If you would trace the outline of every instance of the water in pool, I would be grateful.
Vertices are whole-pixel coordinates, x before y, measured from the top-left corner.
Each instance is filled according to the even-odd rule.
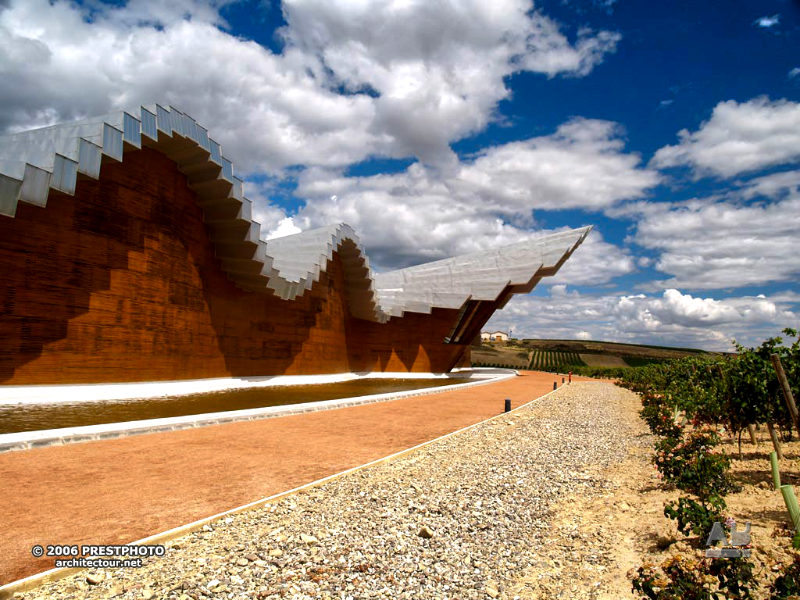
[[[462,383],[464,379],[382,379],[377,378],[355,380],[330,384],[280,386],[137,400],[0,406],[0,434],[150,419],[294,404],[434,387]]]

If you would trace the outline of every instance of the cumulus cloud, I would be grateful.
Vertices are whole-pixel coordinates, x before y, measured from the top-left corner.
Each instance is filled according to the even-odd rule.
[[[201,18],[168,22],[158,25],[128,25],[112,8],[95,16],[91,23],[71,4],[33,1],[18,3],[0,13],[0,74],[5,82],[0,92],[0,127],[21,129],[105,113],[115,109],[157,102],[176,105],[206,126],[241,170],[275,172],[288,165],[299,163],[338,164],[359,160],[379,145],[379,136],[367,130],[375,110],[369,97],[339,95],[319,85],[302,67],[302,58],[290,52],[278,57],[255,43],[239,40]]]
[[[551,209],[584,208],[598,209],[611,206],[621,201],[642,198],[648,188],[655,186],[660,180],[658,174],[651,170],[638,168],[640,159],[637,155],[623,152],[624,145],[618,124],[602,120],[574,119],[558,127],[554,135],[534,138],[491,148],[484,151],[471,163],[462,166],[455,185],[461,193],[480,197],[483,202],[490,202],[500,207]]]
[[[294,234],[300,233],[302,230],[296,225],[291,217],[284,217],[279,221],[275,227],[267,230],[263,237],[266,241],[267,240],[283,237]]]
[[[429,163],[446,164],[454,159],[449,143],[483,128],[492,119],[498,102],[509,95],[503,78],[521,70],[574,75],[586,74],[613,50],[617,34],[581,32],[571,44],[550,19],[533,10],[530,1],[439,3],[372,0],[356,3],[339,0],[287,0],[282,7],[288,24],[281,32],[286,45],[280,54],[226,32],[219,10],[226,1],[182,0],[162,4],[153,0],[130,0],[122,6],[92,3],[88,7],[65,1],[16,0],[0,12],[0,131],[24,129],[153,102],[173,103],[208,127],[243,172],[278,172],[290,165],[345,166],[372,156],[416,156]]]
[[[668,280],[650,282],[646,288],[679,287],[697,289],[720,289],[765,284],[771,282],[794,281],[800,271],[800,263],[797,259],[797,240],[800,233],[800,171],[773,174],[752,180],[738,193],[719,199],[694,200],[682,203],[650,204],[640,215],[632,241],[643,247],[661,253],[653,266],[660,271],[672,275]]]
[[[700,129],[694,132],[683,130],[679,132],[680,144],[659,148],[650,164],[659,168],[682,166],[692,167],[697,175],[714,175],[720,177],[728,177],[772,166],[789,163],[800,159],[800,103],[783,100],[772,101],[764,96],[742,103],[731,100],[719,103],[714,109],[710,120],[701,124]]]
[[[533,10],[532,3],[526,0],[439,2],[382,0],[355,3],[344,0],[286,0],[284,10],[288,24],[283,36],[295,47],[317,58],[326,69],[318,74],[353,91],[366,88],[376,91],[374,127],[392,137],[400,154],[413,154],[430,163],[445,163],[453,159],[448,142],[485,128],[498,101],[509,95],[502,78],[518,71],[533,71],[552,77],[560,74],[585,76],[615,49],[620,37],[617,33],[582,29],[573,44],[566,38],[555,21]]]
[[[556,275],[547,280],[549,283],[590,286],[606,284],[617,277],[631,273],[636,270],[633,258],[628,250],[605,241],[598,230],[593,230],[578,249],[562,267]]]
[[[624,296],[619,298],[613,308],[612,315],[621,331],[631,334],[634,338],[654,332],[660,335],[689,337],[693,336],[728,343],[734,337],[744,340],[751,329],[759,331],[765,326],[777,329],[797,322],[797,316],[785,307],[781,308],[774,302],[763,296],[734,298],[718,300],[711,298],[697,298],[674,289],[666,289],[661,297],[649,297],[644,295]]]
[[[678,289],[668,289],[663,292],[663,298],[646,299],[640,295],[621,298],[617,306],[618,313],[622,316],[642,321],[654,321],[669,325],[675,324],[690,327],[700,327],[740,320],[743,316],[731,305],[712,298],[695,298],[688,294],[682,294]],[[775,304],[770,304],[773,317],[775,312]],[[759,303],[766,304],[765,300]]]
[[[635,343],[651,343],[656,338],[665,345],[696,347],[712,350],[731,351],[732,338],[747,345],[757,344],[767,337],[777,335],[783,327],[798,325],[797,295],[776,294],[772,296],[742,296],[717,299],[693,297],[676,289],[668,289],[659,295],[622,295],[618,294],[588,295],[553,286],[551,296],[514,297],[503,310],[496,313],[489,323],[490,328],[512,328],[519,337],[570,339],[591,339]]]
[[[562,125],[554,134],[489,148],[445,171],[414,163],[402,172],[364,177],[348,177],[339,172],[322,169],[309,169],[299,176],[296,195],[308,201],[296,217],[296,222],[305,228],[343,220],[357,228],[377,265],[398,267],[515,242],[530,236],[529,230],[537,225],[533,213],[536,209],[603,208],[628,199],[640,198],[660,180],[656,172],[639,168],[637,156],[624,153],[617,128],[607,122],[580,119]],[[603,241],[599,232],[594,232],[585,243],[587,248],[573,257],[563,269],[568,281],[587,284],[602,283],[633,270],[633,259],[621,249]]]
[[[395,268],[520,241],[529,234],[473,202],[460,202],[452,196],[448,184],[418,162],[402,173],[361,177],[346,177],[322,170],[311,169],[300,175],[296,194],[308,201],[295,218],[304,229],[340,221],[348,223],[358,231],[373,263],[381,268]]]

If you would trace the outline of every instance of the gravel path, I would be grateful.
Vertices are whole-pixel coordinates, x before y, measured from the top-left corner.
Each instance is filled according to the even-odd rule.
[[[553,516],[564,512],[564,498],[608,492],[610,485],[602,471],[625,460],[638,434],[630,393],[606,383],[573,383],[523,408],[393,460],[350,474],[260,509],[239,514],[172,542],[164,558],[148,559],[142,568],[84,572],[19,596],[23,598],[168,598],[172,599],[233,598],[492,598],[541,597],[600,597],[605,586],[602,573],[615,562],[601,534],[587,538],[553,522]],[[577,561],[584,576],[577,580],[557,577],[565,564]]]

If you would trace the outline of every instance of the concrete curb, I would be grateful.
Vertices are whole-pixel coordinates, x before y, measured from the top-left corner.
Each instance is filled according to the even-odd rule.
[[[223,518],[270,504],[345,476],[376,465],[394,460],[430,445],[444,440],[519,411],[538,401],[543,400],[558,390],[554,390],[529,401],[508,412],[504,412],[412,447],[372,461],[325,477],[292,489],[186,524],[130,543],[132,545],[141,545],[162,544],[201,529],[206,525]],[[0,600],[5,600],[17,593],[25,592],[45,584],[50,583],[80,572],[83,568],[55,568],[0,586]]]
[[[516,372],[506,370],[506,373],[493,378],[465,383],[457,383],[436,388],[427,388],[298,404],[193,415],[66,428],[4,434],[0,434],[0,452],[15,451],[48,446],[118,438],[127,436],[180,430],[204,426],[265,419],[361,405],[423,395],[434,394],[498,382],[516,376]]]

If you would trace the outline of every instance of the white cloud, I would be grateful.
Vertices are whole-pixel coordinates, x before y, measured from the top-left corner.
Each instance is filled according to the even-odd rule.
[[[416,163],[402,173],[367,177],[346,177],[323,170],[310,169],[300,176],[296,194],[308,200],[297,216],[297,221],[304,228],[345,221],[355,228],[368,251],[371,262],[378,267],[400,267],[519,241],[529,234],[476,203],[454,198],[446,182],[439,179],[436,172]]]
[[[788,74],[788,79],[792,79],[800,75],[800,67],[795,67],[790,70]]]
[[[512,243],[530,236],[529,230],[536,225],[532,212],[537,209],[603,208],[628,199],[642,197],[659,179],[655,172],[638,168],[639,159],[635,155],[625,154],[616,127],[604,121],[574,120],[558,128],[555,134],[486,149],[475,158],[457,164],[445,171],[414,163],[403,172],[365,177],[346,177],[330,170],[310,169],[300,175],[296,195],[308,200],[295,221],[308,228],[342,220],[356,227],[378,266],[397,267]],[[599,233],[595,231],[585,243],[585,247],[568,262],[559,278],[566,282],[588,284],[602,283],[633,270],[633,259],[621,249],[603,241]]]
[[[660,252],[654,268],[673,276],[667,280],[650,282],[646,288],[679,287],[697,289],[721,289],[764,284],[769,282],[794,281],[800,272],[800,263],[797,258],[797,240],[800,233],[800,195],[794,175],[782,174],[758,179],[742,192],[744,196],[769,193],[780,197],[777,201],[756,203],[727,200],[694,201],[680,204],[655,204],[639,220],[632,240],[644,248]],[[784,179],[784,183],[796,182],[791,192],[779,185],[779,179]]]
[[[593,230],[581,245],[562,267],[556,275],[546,281],[550,283],[591,286],[605,284],[617,277],[631,273],[635,271],[634,259],[628,250],[604,241],[598,230]]]
[[[791,170],[771,174],[752,179],[748,182],[741,192],[744,198],[748,199],[761,196],[773,199],[778,199],[794,191],[795,194],[800,187],[800,170]]]
[[[571,45],[553,22],[533,10],[530,1],[441,3],[371,0],[355,3],[342,0],[287,0],[283,7],[288,24],[282,32],[287,45],[281,55],[227,33],[218,9],[227,2],[188,0],[164,3],[153,0],[131,0],[121,8],[92,2],[89,8],[65,1],[16,0],[0,12],[0,131],[29,128],[153,102],[173,103],[209,128],[243,172],[278,172],[290,165],[345,166],[374,155],[419,157],[429,163],[446,164],[454,159],[449,143],[485,127],[493,117],[498,102],[509,95],[503,77],[522,70],[583,76],[614,48],[615,34],[582,32]],[[549,57],[571,55],[570,60]]]
[[[102,7],[96,3],[87,3],[93,17],[99,15],[104,21],[123,27],[135,27],[145,25],[164,27],[189,19],[226,27],[228,25],[219,13],[220,8],[235,2],[237,0],[173,0],[166,2],[159,0],[129,0],[123,5],[111,7]]]
[[[717,104],[709,121],[703,123],[698,131],[692,132],[685,130],[679,132],[680,144],[662,147],[656,153],[650,165],[660,168],[686,165],[692,167],[697,175],[711,174],[721,177],[729,177],[767,167],[794,162],[800,159],[800,103],[783,100],[771,101],[763,96],[741,104],[731,100]]]
[[[779,302],[795,304],[800,304],[800,293],[794,291],[788,290],[777,292],[771,295],[771,297],[774,301]]]
[[[767,328],[779,329],[797,322],[797,316],[786,308],[779,308],[777,304],[763,296],[734,298],[718,300],[711,298],[695,298],[676,289],[666,289],[660,298],[641,295],[620,297],[611,314],[621,331],[630,334],[635,339],[650,333],[687,340],[694,336],[699,339],[716,340],[724,345],[715,347],[723,350],[733,336],[745,341],[750,330],[761,331],[766,324]]]
[[[714,325],[739,320],[743,317],[733,306],[712,298],[695,298],[688,294],[683,294],[676,289],[666,289],[663,294],[663,298],[650,300],[646,305],[636,308],[634,312],[638,313],[642,311],[648,312],[656,317],[661,323],[670,324],[675,324],[692,327]],[[775,315],[775,304],[770,304],[772,311],[771,317]],[[626,302],[626,306],[635,306],[636,303]],[[621,301],[619,307],[621,312],[625,312]]]
[[[770,28],[780,23],[780,14],[776,14],[771,16],[763,16],[755,20],[754,24],[762,28]]]
[[[5,82],[0,91],[0,127],[24,128],[109,112],[114,109],[158,102],[175,104],[206,126],[241,170],[274,172],[295,163],[340,164],[360,160],[380,146],[380,135],[368,131],[375,112],[372,100],[366,96],[344,96],[325,89],[303,69],[303,57],[291,52],[279,57],[254,43],[240,40],[200,19],[170,21],[159,28],[148,25],[126,25],[113,9],[97,14],[93,23],[84,22],[82,13],[70,4],[30,0],[0,12],[0,74]]]
[[[302,229],[296,225],[291,217],[285,217],[278,222],[277,226],[267,232],[263,237],[266,241],[267,240],[283,237],[294,234],[300,233]]]
[[[588,29],[579,29],[577,41],[574,46],[560,33],[558,26],[554,21],[537,14],[532,18],[533,34],[529,35],[527,42],[528,51],[520,63],[525,69],[546,74],[550,77],[563,73],[582,76],[587,74],[602,61],[607,53],[614,52],[621,37],[618,33],[603,31],[596,33]]]
[[[608,207],[619,202],[643,197],[647,189],[656,185],[660,180],[658,174],[651,170],[637,168],[640,162],[638,155],[623,152],[620,126],[605,120],[573,119],[559,127],[555,134],[502,145],[485,150],[470,164],[463,165],[455,185],[461,193],[478,196],[484,201],[502,207],[551,209],[586,208],[596,209]]]
[[[355,91],[368,87],[378,93],[374,127],[395,139],[400,154],[414,154],[429,163],[444,164],[453,159],[448,142],[485,128],[498,102],[510,94],[502,78],[517,71],[534,71],[551,77],[562,74],[585,76],[610,53],[614,52],[620,35],[612,32],[581,30],[574,45],[562,34],[557,23],[533,9],[530,0],[468,0],[461,2],[436,2],[393,0],[354,3],[346,0],[289,0],[284,2],[284,12],[289,25],[284,34],[287,40],[305,53],[319,58],[331,80]]]
[[[798,298],[786,297],[786,293],[772,296],[745,296],[719,299],[694,297],[675,289],[664,290],[660,295],[586,295],[554,286],[550,297],[532,296],[514,297],[503,310],[496,313],[489,323],[490,328],[513,328],[518,337],[569,339],[589,339],[636,343],[653,343],[654,338],[664,345],[698,347],[710,350],[732,351],[730,341],[734,338],[747,345],[758,344],[767,337],[777,335],[783,327],[798,326],[799,318],[792,308]]]

